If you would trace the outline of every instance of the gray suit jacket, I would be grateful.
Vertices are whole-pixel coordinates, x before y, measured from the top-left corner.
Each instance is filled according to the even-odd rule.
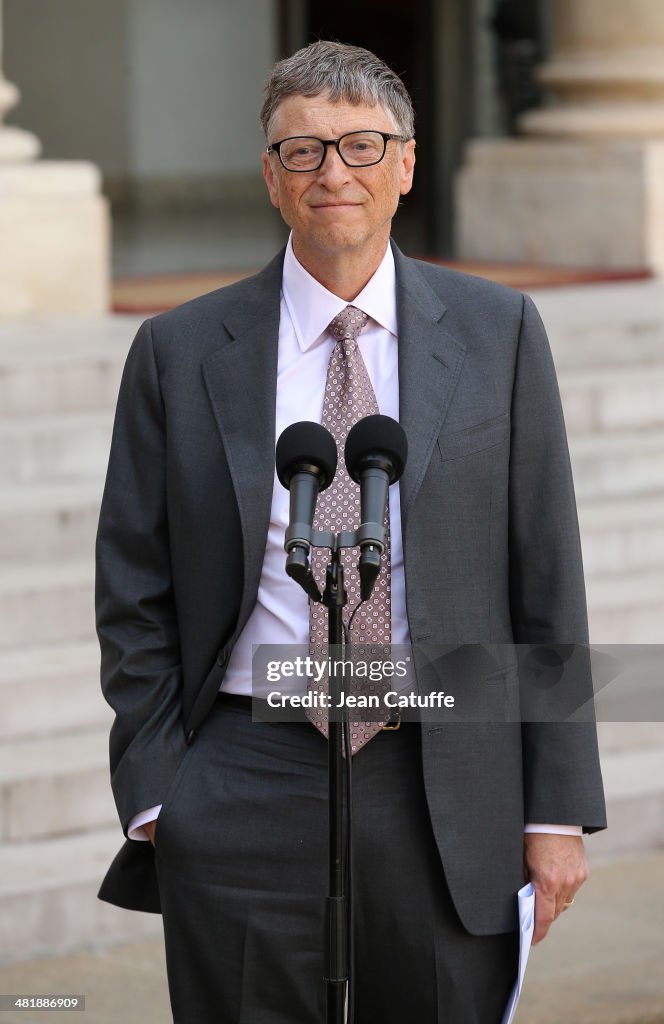
[[[104,694],[117,713],[110,740],[112,785],[123,830],[137,811],[164,801],[198,728],[214,702],[232,648],[255,603],[267,537],[274,470],[276,372],[282,253],[262,273],[144,322],[131,348],[120,391],[97,543],[97,615]],[[398,294],[400,418],[409,442],[409,460],[400,484],[409,627],[414,644],[587,642],[583,575],[572,481],[556,378],[545,333],[532,302],[518,293],[483,280],[406,258],[395,248]],[[516,925],[514,894],[523,882],[523,821],[582,824],[589,831],[605,826],[601,778],[593,724],[423,723],[423,771],[431,820],[451,893],[464,926],[475,934],[505,931]],[[159,910],[151,844],[126,841],[99,890],[101,898],[132,909]]]

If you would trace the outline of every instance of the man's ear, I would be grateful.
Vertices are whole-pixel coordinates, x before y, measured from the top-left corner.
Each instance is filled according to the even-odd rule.
[[[400,194],[405,195],[411,190],[412,186],[415,161],[415,140],[412,139],[403,144],[403,150],[401,154],[400,175]]]
[[[263,176],[266,183],[271,203],[278,209],[280,208],[278,185],[273,170],[270,159],[270,155],[266,152],[262,153],[263,172]]]

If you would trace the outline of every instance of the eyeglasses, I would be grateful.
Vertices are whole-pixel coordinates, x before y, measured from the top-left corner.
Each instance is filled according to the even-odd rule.
[[[290,137],[271,144],[267,148],[267,153],[276,153],[282,165],[286,170],[296,172],[309,172],[318,170],[323,164],[329,146],[334,146],[343,162],[350,167],[363,167],[375,165],[382,161],[389,139],[404,142],[409,140],[399,135],[369,130],[348,132],[337,139],[325,140],[313,137]]]

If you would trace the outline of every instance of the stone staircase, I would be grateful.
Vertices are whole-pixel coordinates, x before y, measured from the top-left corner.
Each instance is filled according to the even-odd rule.
[[[93,548],[116,394],[127,348],[138,324],[133,317],[0,326],[0,903],[0,960],[14,960],[119,940],[128,935],[157,933],[159,918],[119,910],[94,899],[102,874],[123,841],[110,791],[107,750],[112,713],[101,696],[93,606]]]
[[[664,355],[664,282],[650,281],[626,285],[598,286],[539,293],[537,302],[549,331],[564,404],[579,509],[590,616],[591,638],[594,643],[664,643]]]
[[[664,653],[664,282],[654,281],[626,285],[598,286],[543,292],[534,297],[547,326],[557,368],[565,412],[576,489],[587,586],[591,643],[629,665],[638,664],[638,658],[658,643]],[[596,707],[610,830],[586,841],[591,862],[627,857],[664,844],[664,666],[658,654],[643,686],[636,676],[620,677],[597,696]]]
[[[0,960],[16,960],[157,932],[161,923],[151,915],[129,914],[94,899],[103,872],[122,841],[108,782],[107,737],[112,715],[98,692],[98,655],[93,626],[93,543],[111,428],[113,407],[126,351],[139,323],[134,316],[0,325],[0,897]],[[664,285],[650,284],[549,293],[536,297],[550,330],[566,408],[586,561],[594,643],[654,643],[661,640],[664,617]],[[664,844],[664,727],[658,722],[606,722],[600,724],[612,830],[588,843],[594,857],[627,855],[639,846]],[[647,290],[651,304],[643,313],[642,288]],[[615,291],[624,293],[619,311]]]

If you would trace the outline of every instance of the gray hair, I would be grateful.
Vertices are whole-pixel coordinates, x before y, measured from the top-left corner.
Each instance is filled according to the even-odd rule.
[[[414,138],[414,112],[412,102],[404,83],[394,71],[370,51],[359,47],[320,39],[274,65],[265,87],[265,98],[259,118],[267,139],[273,117],[280,103],[290,95],[313,97],[325,93],[332,102],[345,102],[355,105],[366,104],[371,106],[379,104],[394,118],[396,130],[407,139]]]

